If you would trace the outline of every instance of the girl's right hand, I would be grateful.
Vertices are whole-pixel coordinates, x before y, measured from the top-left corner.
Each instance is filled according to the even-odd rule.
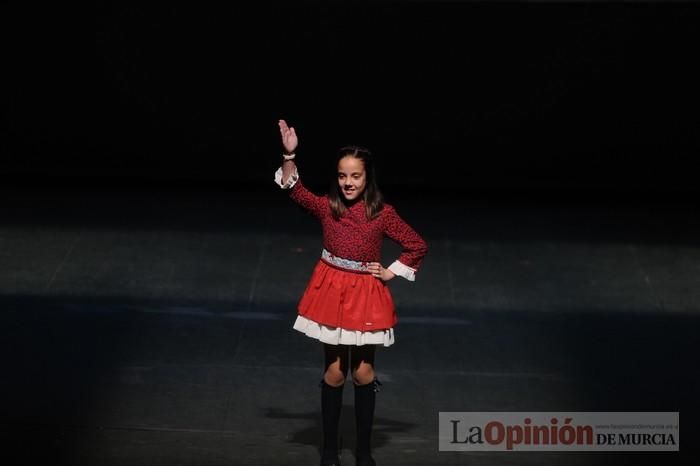
[[[288,127],[286,121],[281,119],[278,124],[279,124],[280,131],[283,145],[285,149],[288,154],[294,153],[295,150],[298,144],[298,140],[297,136],[293,127]]]

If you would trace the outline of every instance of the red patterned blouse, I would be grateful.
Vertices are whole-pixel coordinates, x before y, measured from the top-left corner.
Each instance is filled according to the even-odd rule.
[[[363,262],[380,262],[382,241],[384,235],[399,244],[403,249],[398,259],[387,268],[393,272],[411,281],[415,280],[415,273],[419,268],[428,249],[426,242],[397,213],[393,206],[385,203],[382,211],[373,220],[367,220],[364,209],[365,205],[363,201],[357,202],[348,208],[344,216],[338,220],[333,219],[327,195],[319,196],[311,192],[304,186],[295,172],[284,186],[281,182],[283,169],[279,168],[274,179],[281,188],[289,189],[290,198],[320,220],[322,228],[324,248],[334,255],[343,258]]]

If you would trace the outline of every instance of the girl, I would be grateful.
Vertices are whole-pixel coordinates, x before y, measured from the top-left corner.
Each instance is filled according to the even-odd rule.
[[[323,343],[325,358],[325,373],[320,383],[323,425],[322,466],[339,466],[338,445],[338,428],[345,379],[350,368],[354,387],[357,442],[355,453],[357,466],[372,466],[376,464],[370,453],[370,439],[374,415],[375,395],[381,383],[376,379],[374,369],[375,349],[378,344],[387,347],[394,343],[394,327],[398,319],[387,283],[397,275],[412,281],[427,251],[427,244],[411,227],[400,218],[393,207],[383,202],[376,180],[374,166],[370,152],[364,148],[353,146],[340,149],[336,163],[337,169],[327,196],[317,196],[303,186],[294,161],[298,140],[295,130],[283,120],[278,120],[284,150],[282,166],[275,174],[275,182],[288,192],[292,199],[320,220],[323,232],[323,251],[298,305],[298,314],[293,328]],[[385,269],[379,262],[383,235],[401,244],[403,250],[398,259]]]

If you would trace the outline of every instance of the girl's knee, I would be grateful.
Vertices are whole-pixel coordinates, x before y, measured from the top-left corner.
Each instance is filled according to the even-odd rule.
[[[345,374],[340,370],[329,367],[326,371],[324,375],[324,381],[329,385],[336,387],[345,384]]]
[[[353,380],[356,385],[365,385],[370,383],[375,379],[375,374],[373,366],[365,363],[361,363],[358,367],[354,369],[352,374]]]

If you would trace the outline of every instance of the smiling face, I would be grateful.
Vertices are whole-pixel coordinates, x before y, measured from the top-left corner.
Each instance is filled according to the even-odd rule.
[[[344,156],[338,163],[338,183],[339,189],[342,193],[345,199],[349,201],[354,200],[361,196],[365,189],[366,185],[366,173],[363,161],[352,156]]]

